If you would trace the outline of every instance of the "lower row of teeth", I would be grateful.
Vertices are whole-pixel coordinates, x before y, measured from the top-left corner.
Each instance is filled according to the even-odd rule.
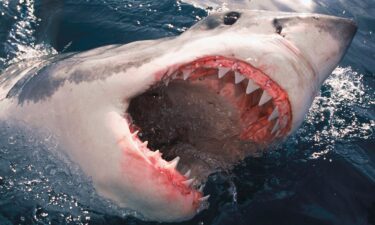
[[[143,151],[143,153],[146,157],[153,157],[158,156],[159,160],[163,161],[162,165],[164,165],[164,169],[175,170],[176,170],[178,164],[180,160],[180,157],[178,156],[169,162],[164,160],[161,158],[162,154],[159,150],[153,151],[148,150],[147,146],[149,141],[145,141],[139,146],[147,150]],[[195,178],[190,178],[191,172],[190,168],[183,176],[187,179],[181,182],[181,183],[185,185],[187,187],[191,189],[195,181]],[[209,199],[210,195],[208,195],[198,199],[202,204],[206,202]],[[135,131],[132,135],[133,139],[138,139],[139,141],[138,136],[139,131]],[[202,193],[203,193],[203,186],[202,186],[197,190]],[[142,152],[139,148],[139,152]]]

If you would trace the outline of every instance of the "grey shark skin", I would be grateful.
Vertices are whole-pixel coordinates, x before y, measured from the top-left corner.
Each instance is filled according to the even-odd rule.
[[[303,120],[320,86],[342,58],[356,31],[356,25],[350,20],[330,16],[259,11],[236,11],[212,14],[178,37],[102,47],[85,52],[61,56],[47,60],[36,60],[22,69],[18,64],[8,68],[1,77],[0,96],[0,119],[10,121],[20,121],[36,129],[46,129],[53,132],[66,154],[91,178],[98,193],[119,205],[137,211],[143,219],[161,221],[182,221],[193,217],[206,203],[207,199],[197,187],[216,167],[232,165],[253,152],[247,144],[263,145],[280,140],[295,131]],[[197,182],[188,177],[199,177]],[[163,137],[163,130],[169,131]],[[162,149],[156,151],[155,146]]]

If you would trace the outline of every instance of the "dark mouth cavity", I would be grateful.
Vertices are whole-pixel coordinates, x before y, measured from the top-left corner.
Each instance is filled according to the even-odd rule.
[[[228,59],[221,57],[207,57],[180,67],[169,76],[165,75],[159,83],[149,90],[131,100],[128,111],[132,119],[131,123],[133,128],[140,131],[138,135],[142,141],[148,141],[150,150],[160,149],[163,154],[163,158],[168,161],[180,156],[180,162],[177,169],[183,174],[189,169],[196,178],[203,179],[215,169],[220,168],[226,168],[246,156],[259,150],[259,144],[265,143],[282,136],[289,128],[290,114],[289,103],[284,91],[266,76],[247,64],[234,59]]]

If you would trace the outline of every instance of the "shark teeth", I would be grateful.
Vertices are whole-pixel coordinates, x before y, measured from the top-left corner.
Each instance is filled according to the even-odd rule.
[[[132,137],[135,138],[136,138],[139,132],[138,130],[136,131],[133,133],[132,132]]]
[[[181,182],[188,187],[191,187],[193,183],[195,180],[194,178],[187,180]]]
[[[243,75],[238,72],[235,72],[235,84],[238,84],[244,80],[245,78]]]
[[[199,199],[199,201],[203,202],[207,201],[210,197],[210,195],[206,195],[208,196],[205,196]]]
[[[271,134],[275,134],[274,133],[279,130],[280,126],[279,125],[279,121],[276,121],[276,122],[271,132]]]
[[[161,154],[159,150],[155,150],[157,151],[151,151],[147,154],[151,157],[155,157],[160,156],[161,158],[162,152]]]
[[[190,76],[190,71],[187,70],[183,70],[183,80],[187,80]]]
[[[183,175],[188,178],[188,176],[189,178],[191,174],[191,170],[190,169]]]
[[[275,108],[268,118],[268,121],[270,121],[276,118],[278,118],[279,114],[279,112],[277,108]]]
[[[177,157],[169,162],[166,166],[166,168],[171,169],[176,169],[177,166],[180,159],[180,158],[178,155]]]
[[[146,141],[142,143],[141,146],[143,147],[147,147],[148,145],[148,141]]]
[[[218,78],[221,78],[225,76],[231,69],[230,68],[220,67],[218,69]]]
[[[268,93],[267,91],[263,91],[263,93],[260,100],[259,101],[258,105],[261,106],[265,104],[267,102],[273,98],[268,94]]]
[[[266,131],[270,132],[266,138],[279,137],[285,131],[284,129],[288,124],[288,119],[285,115],[285,109],[279,105],[280,101],[275,101],[270,104],[265,104],[272,100],[270,93],[275,97],[278,92],[273,90],[272,82],[267,82],[272,79],[263,74],[260,70],[255,68],[244,66],[239,61],[231,63],[227,61],[222,62],[214,60],[210,62],[196,62],[174,69],[174,72],[168,71],[167,76],[166,85],[175,79],[182,80],[188,80],[192,82],[205,80],[205,76],[211,76],[207,79],[210,83],[214,77],[219,77],[213,83],[218,81],[218,89],[224,83],[225,87],[228,87],[235,91],[235,95],[244,101],[248,101],[251,103],[244,102],[244,108],[260,118],[253,119],[263,119],[267,118]],[[157,163],[158,168],[170,170],[174,173],[180,173],[181,176],[176,176],[176,180],[173,181],[199,192],[203,193],[203,185],[196,187],[197,182],[194,177],[190,179],[191,173],[191,169],[187,170],[185,175],[176,170],[180,159],[178,156],[169,162],[162,158],[162,154],[158,150],[154,152],[145,150],[149,142],[139,140],[139,145],[145,154],[146,158],[156,157],[150,160],[153,164]],[[200,205],[208,204],[209,195],[199,198]],[[255,122],[251,118],[249,128],[259,129],[257,126],[253,126]],[[131,135],[138,138],[138,130]],[[261,111],[258,116],[257,110]],[[249,138],[252,138],[252,134],[250,133]],[[227,81],[232,83],[227,85]],[[223,81],[219,79],[224,78]]]
[[[249,79],[248,84],[246,90],[246,94],[250,94],[259,89],[260,87],[254,83],[251,79]]]

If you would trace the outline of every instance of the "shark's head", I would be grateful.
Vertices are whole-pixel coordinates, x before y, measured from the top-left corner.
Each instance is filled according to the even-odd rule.
[[[22,90],[9,92],[18,97],[18,109],[10,111],[12,116],[16,115],[15,111],[21,111],[18,117],[56,131],[67,148],[68,155],[79,164],[93,180],[98,192],[122,206],[135,209],[149,219],[163,221],[179,221],[193,217],[206,201],[198,187],[208,174],[218,167],[227,168],[247,155],[255,152],[254,147],[280,140],[296,130],[303,120],[320,86],[342,58],[356,31],[356,25],[350,20],[330,16],[259,11],[234,11],[212,14],[178,37],[153,41],[138,42],[122,46],[109,46],[74,55],[49,65],[24,83],[16,86]],[[198,177],[196,181],[188,177]]]
[[[159,62],[168,66],[157,75],[165,82],[177,78],[197,83],[201,81],[211,88],[216,85],[220,86],[217,91],[223,90],[221,86],[231,86],[229,89],[237,94],[236,99],[232,99],[240,109],[243,128],[240,137],[258,142],[268,142],[276,138],[285,136],[296,130],[302,122],[312,102],[322,83],[337,65],[345,53],[356,31],[356,25],[352,20],[315,14],[302,14],[259,11],[232,11],[213,14],[201,21],[178,38],[176,42],[180,41],[180,45],[171,44],[171,51],[159,58]],[[255,109],[260,112],[249,113]]]

